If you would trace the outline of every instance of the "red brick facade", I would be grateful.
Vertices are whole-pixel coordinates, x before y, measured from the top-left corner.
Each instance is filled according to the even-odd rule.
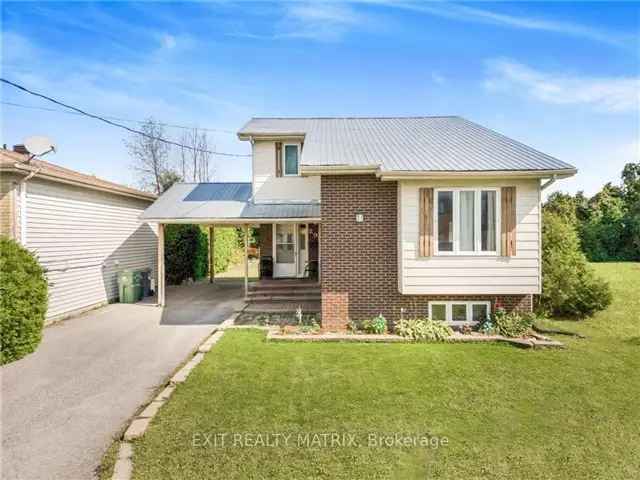
[[[321,211],[322,223],[320,241],[321,280],[322,298],[322,325],[325,330],[344,330],[349,320],[361,320],[381,313],[392,322],[399,318],[401,308],[405,308],[406,315],[426,315],[429,301],[438,299],[479,300],[499,301],[508,310],[516,309],[530,311],[532,307],[532,295],[452,296],[402,295],[398,292],[397,233],[397,182],[382,182],[373,175],[321,176]],[[356,214],[361,214],[365,217],[362,223],[356,223]]]

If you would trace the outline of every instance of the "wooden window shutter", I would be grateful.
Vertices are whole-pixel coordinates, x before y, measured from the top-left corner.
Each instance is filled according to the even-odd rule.
[[[516,255],[516,187],[501,187],[501,233],[502,255],[504,256],[511,257]]]
[[[419,188],[419,257],[428,257],[432,255],[433,251],[433,188]]]
[[[276,172],[276,177],[282,177],[283,175],[282,149],[282,142],[275,142],[275,150]]]

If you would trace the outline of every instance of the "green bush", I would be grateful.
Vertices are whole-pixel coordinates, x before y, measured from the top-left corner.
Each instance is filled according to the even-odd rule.
[[[581,252],[578,238],[575,227],[554,212],[545,211],[543,216],[542,235],[542,293],[539,299],[539,308],[546,314],[577,316],[587,316],[605,308],[610,304],[612,297],[608,283],[601,279],[597,278],[592,268],[588,265],[585,255]]]
[[[169,284],[178,285],[188,279],[198,280],[204,278],[208,275],[208,249],[209,241],[207,228],[188,224],[186,225],[167,225],[165,231],[165,259],[166,277]],[[237,261],[239,251],[236,230],[232,228],[215,228],[214,257],[214,268],[216,273],[225,271],[232,262]]]
[[[362,328],[366,333],[373,334],[384,334],[387,330],[387,321],[383,315],[379,314],[378,316],[373,318],[364,320],[362,323]]]
[[[217,228],[213,231],[215,232],[214,261],[215,272],[217,273],[226,271],[230,264],[235,263],[241,260],[243,249],[238,246],[238,235],[236,229],[232,228]]]
[[[196,263],[198,256],[198,248],[202,248],[203,243],[200,238],[203,234],[199,226],[195,225],[167,225],[165,229],[165,261],[166,277],[168,284],[177,285],[188,279],[196,279]],[[205,242],[205,247],[204,254],[206,259],[207,252]]]
[[[411,319],[401,319],[395,326],[395,330],[398,335],[416,341],[444,341],[453,334],[453,330],[444,322],[427,318],[413,318]]]
[[[4,364],[19,359],[35,350],[41,341],[48,300],[48,286],[44,271],[33,254],[14,241],[7,238],[0,237],[0,318],[1,338],[0,363]]]
[[[520,313],[515,311],[508,313],[498,307],[493,315],[493,322],[495,330],[497,333],[506,337],[520,337],[529,332],[533,325],[535,317],[534,313]]]

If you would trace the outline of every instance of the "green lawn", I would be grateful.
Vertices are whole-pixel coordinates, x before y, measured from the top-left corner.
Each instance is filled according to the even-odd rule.
[[[615,292],[615,303],[605,312],[583,322],[548,322],[552,326],[584,333],[588,339],[559,338],[569,346],[564,350],[528,351],[505,345],[441,344],[394,345],[266,343],[262,331],[228,331],[157,416],[144,437],[135,443],[134,478],[152,480],[209,478],[232,479],[343,479],[410,478],[599,479],[640,479],[640,264],[596,264],[598,272],[609,279]],[[368,433],[427,435],[448,440],[448,445],[437,447],[367,447]],[[354,435],[360,446],[308,448],[297,444],[297,434],[335,432]],[[286,447],[243,447],[231,445],[234,433],[268,433],[293,434]],[[204,445],[204,435],[228,433],[225,446]]]

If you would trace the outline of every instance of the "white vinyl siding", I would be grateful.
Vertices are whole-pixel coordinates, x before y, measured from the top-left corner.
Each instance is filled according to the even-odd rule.
[[[399,262],[400,292],[404,294],[479,295],[518,294],[537,294],[540,290],[540,223],[539,218],[540,206],[539,183],[538,179],[526,180],[460,180],[451,179],[427,181],[398,181],[399,195],[399,227],[400,249]],[[418,210],[419,188],[430,187],[437,189],[498,189],[503,186],[516,186],[516,257],[502,257],[500,250],[500,235],[496,238],[498,253],[473,252],[469,254],[439,255],[423,258],[418,255],[419,219]],[[497,217],[500,218],[500,206],[498,202]]]
[[[279,202],[307,202],[320,200],[320,176],[306,177],[294,175],[285,175],[285,147],[291,143],[283,141],[283,177],[276,177],[275,146],[275,141],[255,141],[252,150],[252,182],[254,201],[258,203]],[[302,159],[303,153],[298,148],[298,163]]]
[[[155,275],[157,243],[156,226],[140,222],[138,217],[151,202],[93,190],[35,179],[28,181],[26,201],[27,248],[36,254],[47,273],[49,284],[49,307],[47,313],[47,320],[115,299],[117,295],[116,271],[127,268],[152,268],[152,279]]]

